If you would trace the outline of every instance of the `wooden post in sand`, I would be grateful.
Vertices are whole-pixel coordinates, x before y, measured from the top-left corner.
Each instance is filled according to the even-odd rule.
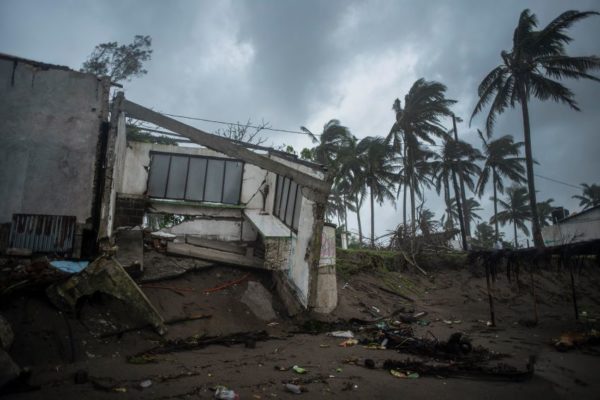
[[[533,300],[534,310],[534,321],[536,325],[537,325],[539,321],[538,310],[537,301],[535,291],[535,285],[533,273],[533,265],[532,263],[529,267],[531,282],[531,291]]]
[[[490,308],[491,326],[496,326],[495,315],[493,299],[490,282],[490,268],[489,263],[488,261],[484,261],[485,268],[486,274],[486,280],[488,296],[489,306]]]

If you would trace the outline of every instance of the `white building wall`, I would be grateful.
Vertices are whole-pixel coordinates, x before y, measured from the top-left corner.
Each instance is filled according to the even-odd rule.
[[[584,213],[580,215],[576,215],[560,223],[542,228],[542,235],[546,246],[552,246],[600,239],[600,208],[598,208]]]

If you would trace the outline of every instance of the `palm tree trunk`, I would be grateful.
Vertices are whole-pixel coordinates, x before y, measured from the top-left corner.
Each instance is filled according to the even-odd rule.
[[[404,186],[403,201],[403,225],[405,230],[406,230],[407,218],[407,195],[408,185],[407,182]]]
[[[470,219],[469,211],[466,207],[466,198],[463,179],[461,174],[459,177],[459,182],[462,202],[465,227],[466,235],[470,237],[470,223],[471,217]],[[455,141],[458,142],[458,135],[457,131],[456,118],[454,114],[452,114],[453,128]]]
[[[359,236],[359,242],[362,247],[363,242],[362,227],[360,215],[360,204],[358,200],[358,194],[355,195],[356,211],[358,228]]]
[[[347,200],[346,195],[343,195],[344,207],[344,234],[346,238],[346,243],[350,242],[349,241],[348,229],[348,220],[347,216],[348,212],[347,204],[348,204]]]
[[[459,177],[459,184],[461,192],[461,196],[465,226],[465,232],[466,236],[470,237],[471,235],[470,227],[471,219],[470,212],[467,208],[466,197],[465,193],[464,184],[462,177]]]
[[[451,207],[450,190],[450,186],[447,175],[444,178],[444,191],[446,206],[446,210],[448,217],[448,221],[451,227],[451,229],[454,229],[454,226],[452,212]]]
[[[493,193],[494,211],[495,233],[496,237],[496,241],[499,241],[500,239],[499,233],[499,229],[497,217],[498,212],[497,209],[497,188],[496,183],[497,179],[496,175],[495,168],[492,168],[493,178]]]
[[[520,92],[520,100],[522,108],[524,131],[524,136],[527,172],[528,190],[532,221],[532,230],[534,245],[538,248],[543,248],[544,245],[538,216],[534,177],[533,162],[531,139],[530,124],[526,90],[523,83],[519,84]]]
[[[374,194],[372,188],[370,191],[371,219],[371,247],[375,248],[374,235]]]
[[[408,152],[410,167],[409,172],[410,170],[410,175],[409,179],[410,185],[411,207],[411,226],[412,236],[415,237],[416,233],[416,213],[415,190],[415,177],[413,152],[412,149],[409,149]]]
[[[518,248],[517,231],[516,223],[517,222],[513,223],[514,229],[514,234],[515,248]]]
[[[461,234],[462,244],[463,250],[468,251],[467,241],[464,222],[459,187],[456,176],[453,172],[452,177],[454,189],[455,196],[457,204],[457,208],[459,220]]]
[[[411,193],[410,191],[411,197],[411,227],[413,238],[416,234],[416,210],[415,191],[414,186],[415,182],[413,181],[411,185]]]
[[[403,204],[403,228],[405,232],[407,227],[406,225],[407,223],[407,209],[406,204],[407,200],[408,180],[406,174],[407,169],[406,166],[407,155],[406,144],[405,144],[403,152],[404,174],[404,183]]]

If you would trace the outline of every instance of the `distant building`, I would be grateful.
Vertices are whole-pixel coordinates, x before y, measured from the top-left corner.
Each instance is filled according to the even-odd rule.
[[[565,244],[590,241],[600,239],[600,206],[595,206],[557,221],[553,225],[542,228],[542,235],[546,246],[555,246]]]

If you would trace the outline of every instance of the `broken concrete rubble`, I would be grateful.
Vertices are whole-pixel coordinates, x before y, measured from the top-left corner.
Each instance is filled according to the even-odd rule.
[[[269,291],[259,282],[253,281],[249,281],[248,286],[241,299],[241,302],[247,305],[250,310],[259,318],[265,321],[271,321],[277,318],[277,316],[272,306],[272,297]]]
[[[101,257],[96,260],[83,271],[63,283],[50,286],[46,291],[49,298],[54,305],[60,309],[72,312],[76,311],[78,301],[85,296],[89,296],[97,292],[108,294],[128,304],[133,312],[153,326],[160,335],[166,333],[166,328],[162,317],[150,302],[145,295],[119,263],[112,258]]]

